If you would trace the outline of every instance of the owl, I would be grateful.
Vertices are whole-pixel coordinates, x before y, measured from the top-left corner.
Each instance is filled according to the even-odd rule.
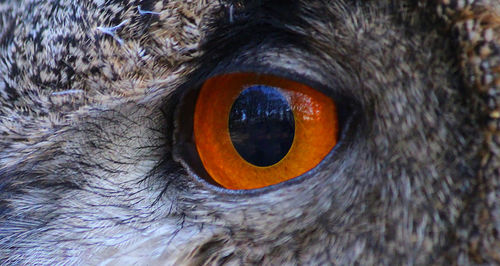
[[[496,0],[374,1],[348,0],[246,0],[87,0],[54,0],[50,1],[0,0],[0,264],[5,265],[339,265],[500,265],[500,2]]]

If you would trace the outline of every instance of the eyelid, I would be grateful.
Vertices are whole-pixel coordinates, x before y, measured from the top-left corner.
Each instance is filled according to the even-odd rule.
[[[340,126],[339,142],[321,162],[313,169],[295,178],[282,183],[261,188],[249,190],[231,190],[220,187],[210,176],[206,171],[198,155],[194,145],[192,124],[195,101],[200,90],[201,85],[193,86],[188,87],[180,97],[180,101],[176,113],[176,124],[174,143],[174,159],[183,165],[190,175],[199,185],[219,193],[228,194],[253,195],[280,188],[281,187],[296,184],[305,178],[314,176],[318,169],[324,167],[328,160],[336,157],[335,151],[342,150],[347,131],[350,130],[352,122],[356,108],[356,103],[349,97],[341,94],[332,88],[320,85],[316,85],[326,94],[339,103],[339,122]],[[224,74],[240,72],[241,69],[259,69],[266,74],[273,73],[280,73],[277,75],[285,77],[290,76],[295,80],[299,80],[307,84],[319,84],[319,83],[303,76],[288,72],[281,69],[270,69],[262,65],[255,66],[239,66],[226,72],[220,68],[218,72],[214,72],[207,78],[198,76],[198,80],[189,80],[188,84],[201,84],[206,80],[213,76]]]

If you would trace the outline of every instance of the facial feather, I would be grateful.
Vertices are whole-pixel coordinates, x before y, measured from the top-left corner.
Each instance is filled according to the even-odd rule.
[[[97,1],[0,2],[0,263],[11,264],[256,264],[442,264],[499,263],[498,154],[497,76],[498,12],[494,1],[440,1],[436,3],[403,1]],[[176,130],[184,121],[178,110],[184,90],[194,89],[214,73],[254,70],[308,78],[326,86],[332,94],[346,95],[355,114],[339,146],[317,168],[304,176],[262,191],[234,193],[198,181],[182,164],[183,157],[176,153]]]

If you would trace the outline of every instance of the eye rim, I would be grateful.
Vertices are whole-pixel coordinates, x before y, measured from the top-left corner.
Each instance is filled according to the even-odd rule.
[[[191,80],[182,86],[182,90],[178,98],[179,101],[174,114],[174,126],[172,156],[174,160],[182,165],[183,167],[193,179],[195,183],[207,189],[220,195],[258,195],[301,183],[305,180],[313,177],[330,162],[348,148],[354,134],[350,134],[356,125],[355,121],[359,121],[360,106],[351,96],[340,93],[339,91],[299,74],[283,69],[271,69],[267,66],[258,65],[260,66],[251,66],[241,67],[227,71],[219,69],[201,77],[195,78],[196,81]],[[313,168],[307,172],[288,180],[276,184],[254,189],[243,189],[237,190],[225,188],[214,181],[205,169],[198,154],[194,140],[193,131],[193,127],[194,111],[197,98],[201,88],[205,81],[216,76],[244,72],[248,72],[265,75],[272,75],[303,83],[322,93],[331,98],[337,106],[338,120],[339,127],[337,143],[323,159]]]

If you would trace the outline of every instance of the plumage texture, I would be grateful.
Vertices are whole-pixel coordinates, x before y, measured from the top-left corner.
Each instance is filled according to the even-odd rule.
[[[500,264],[500,2],[496,0],[376,1],[201,1],[111,1],[55,1],[0,1],[0,263],[5,264],[196,264],[394,264]],[[236,193],[216,188],[196,178],[184,168],[185,160],[177,151],[178,126],[185,122],[177,110],[183,91],[197,87],[210,74],[250,69],[290,76],[302,76],[328,86],[332,93],[346,95],[356,113],[339,146],[314,171],[302,177],[258,192]]]

